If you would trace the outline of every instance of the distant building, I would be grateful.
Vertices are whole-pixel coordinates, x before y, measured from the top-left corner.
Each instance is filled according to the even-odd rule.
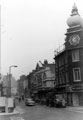
[[[25,75],[21,75],[19,79],[18,81],[17,79],[17,94],[18,94],[20,98],[24,99],[25,95],[25,91],[27,86],[27,82],[26,77]]]
[[[23,75],[20,76],[19,80],[17,80],[17,92],[19,96],[19,97],[23,98],[22,97],[26,98],[24,97],[36,97],[40,99],[40,98],[43,99],[41,98],[46,98],[46,94],[50,91],[55,87],[55,82],[56,84],[55,79],[55,64],[53,63],[48,63],[46,59],[42,65],[39,65],[37,62],[36,68],[30,72],[27,76]]]
[[[30,75],[27,75],[28,81],[28,95],[30,98],[34,90],[34,83],[33,85],[34,77],[34,70],[31,70],[33,71],[28,74]]]
[[[3,77],[3,95],[5,95],[10,94],[10,90],[9,79],[9,74],[5,75]],[[11,95],[16,95],[17,91],[17,82],[13,76],[11,74]]]

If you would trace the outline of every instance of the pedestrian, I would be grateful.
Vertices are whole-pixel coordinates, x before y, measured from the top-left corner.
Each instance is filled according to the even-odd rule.
[[[19,96],[19,102],[21,102],[21,98]]]
[[[66,102],[64,98],[62,100],[62,106],[65,107],[66,107]]]

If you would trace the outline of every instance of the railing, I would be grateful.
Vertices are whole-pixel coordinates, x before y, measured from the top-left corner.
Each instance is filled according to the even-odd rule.
[[[64,44],[60,46],[54,51],[54,55],[56,56],[65,50],[65,44]]]

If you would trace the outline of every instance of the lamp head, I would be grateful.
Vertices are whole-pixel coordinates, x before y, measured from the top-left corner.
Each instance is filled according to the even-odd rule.
[[[13,67],[19,67],[15,65],[14,65]]]

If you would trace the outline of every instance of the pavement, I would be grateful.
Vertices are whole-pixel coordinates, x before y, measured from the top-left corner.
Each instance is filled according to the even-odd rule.
[[[17,106],[12,113],[0,113],[0,120],[25,120],[22,116],[23,112],[24,114],[24,109],[23,109],[19,106]]]
[[[19,110],[15,108],[13,112],[9,113],[3,113],[5,112],[1,113],[0,112],[0,116],[7,115],[14,115],[19,114]]]
[[[16,106],[13,112],[11,113],[0,113],[0,117],[1,116],[14,115],[16,115],[25,113],[25,110],[20,106],[24,105],[24,101],[18,102],[17,100],[16,102]]]
[[[67,109],[65,110],[76,112],[83,113],[83,106],[72,107],[70,106],[65,108]]]
[[[17,106],[12,113],[0,113],[0,117],[1,116],[7,115],[5,116],[9,115],[7,116],[11,115],[14,115],[21,114],[25,113],[24,109],[20,108],[22,107]]]

